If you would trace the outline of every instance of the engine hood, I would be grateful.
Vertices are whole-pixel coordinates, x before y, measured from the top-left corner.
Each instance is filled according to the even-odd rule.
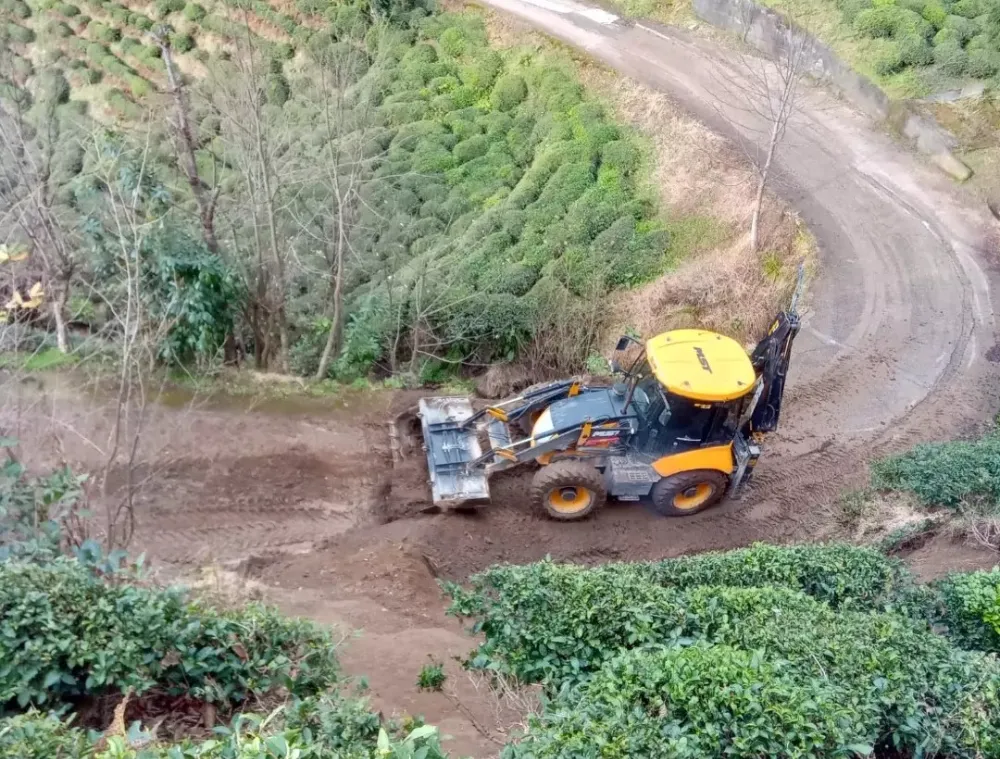
[[[550,436],[553,431],[595,420],[625,416],[624,409],[625,398],[616,394],[611,388],[600,388],[587,391],[575,396],[554,402],[540,415],[532,429],[532,439],[537,444]]]

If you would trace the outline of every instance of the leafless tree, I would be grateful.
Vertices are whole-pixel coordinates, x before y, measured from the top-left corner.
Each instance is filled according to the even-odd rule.
[[[65,133],[58,109],[58,96],[53,93],[40,93],[39,101],[31,108],[31,96],[16,79],[10,50],[0,51],[0,84],[6,94],[0,97],[0,230],[14,224],[30,246],[32,257],[40,263],[45,296],[53,320],[58,349],[65,354],[70,350],[67,319],[67,308],[72,280],[78,266],[77,243],[70,218],[72,211],[60,203],[59,195],[64,186],[57,159],[71,147],[65,143],[73,137]]]
[[[373,74],[389,62],[389,47],[378,42],[384,37],[377,28],[368,38],[375,41],[372,51],[360,43],[336,46],[319,53],[315,59],[317,81],[314,96],[321,110],[320,127],[322,138],[318,157],[308,159],[318,172],[314,184],[321,189],[322,203],[304,220],[306,232],[321,244],[324,258],[325,270],[322,274],[328,283],[327,312],[330,324],[315,376],[318,381],[325,377],[330,364],[341,352],[344,329],[344,292],[349,264],[364,265],[358,259],[363,255],[353,244],[361,217],[361,189],[371,178],[375,167],[385,153],[380,149],[373,149],[371,136],[378,124]]]
[[[221,186],[211,189],[199,174],[196,157],[198,145],[190,121],[190,108],[187,98],[183,78],[174,65],[169,34],[169,27],[161,25],[154,30],[153,36],[160,49],[167,77],[168,91],[174,105],[174,117],[170,125],[174,134],[181,166],[197,205],[203,238],[206,246],[212,254],[218,256],[220,252],[215,229],[215,211]]]
[[[174,325],[171,319],[158,316],[148,307],[151,300],[143,267],[145,240],[162,219],[150,211],[144,190],[152,169],[147,129],[147,143],[135,149],[123,141],[106,144],[104,135],[94,135],[92,142],[94,161],[90,169],[103,188],[100,213],[119,288],[113,295],[102,293],[111,322],[105,338],[114,343],[114,382],[111,395],[112,418],[105,439],[91,442],[101,454],[102,464],[94,482],[105,505],[105,538],[109,550],[126,547],[131,540],[136,524],[136,498],[151,474],[144,462],[147,457],[142,449],[151,407],[163,389],[164,377],[157,369],[158,349]]]
[[[788,19],[784,24],[779,39],[774,43],[775,55],[769,58],[742,50],[735,55],[736,66],[716,75],[720,86],[717,109],[720,115],[735,126],[740,133],[754,135],[744,146],[753,171],[755,190],[750,226],[749,240],[751,251],[757,252],[760,242],[760,222],[768,185],[775,171],[776,158],[789,126],[799,109],[802,82],[808,71],[809,38],[797,21]],[[746,23],[751,24],[754,16],[748,16]]]
[[[288,272],[294,237],[288,206],[295,193],[293,167],[285,158],[290,146],[290,134],[280,111],[267,103],[267,63],[249,26],[249,14],[245,14],[245,37],[237,41],[237,49],[230,61],[210,70],[206,88],[210,109],[220,118],[225,154],[224,159],[239,176],[239,188],[225,198],[228,223],[233,238],[234,256],[240,259],[248,300],[246,319],[254,334],[255,363],[265,370],[275,360],[282,372],[289,372],[289,338],[287,308]]]

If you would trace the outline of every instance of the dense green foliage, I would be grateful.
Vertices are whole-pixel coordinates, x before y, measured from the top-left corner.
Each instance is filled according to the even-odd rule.
[[[32,712],[0,720],[0,755],[25,759],[290,759],[446,759],[435,728],[419,724],[408,730],[401,730],[392,725],[385,727],[364,701],[330,694],[294,701],[264,717],[248,713],[236,716],[230,726],[216,728],[214,738],[201,741],[187,740],[173,744],[150,744],[140,725],[132,725],[128,735],[111,737],[105,748],[97,749],[96,736],[54,717]]]
[[[772,586],[799,590],[836,608],[840,606],[864,609],[883,609],[895,603],[902,589],[911,586],[911,580],[902,564],[875,550],[842,544],[779,546],[760,544],[748,548],[719,553],[708,553],[671,559],[646,565],[652,579],[661,585],[685,589],[706,584],[735,587],[757,587]]]
[[[0,563],[14,558],[33,561],[49,560],[57,556],[62,548],[63,522],[74,508],[80,495],[84,477],[75,475],[68,469],[60,469],[38,478],[27,476],[22,465],[13,459],[6,459],[0,469]],[[4,441],[0,438],[0,455],[6,455]]]
[[[1000,435],[992,434],[976,441],[956,441],[922,444],[905,453],[874,462],[872,466],[872,485],[880,489],[912,492],[925,504],[955,508],[972,499],[983,499],[995,507],[1000,507]]]
[[[913,584],[900,563],[873,550],[842,545],[778,547],[758,544],[751,548],[719,554],[704,554],[652,563],[610,564],[592,569],[544,562],[523,566],[497,566],[471,578],[471,592],[452,585],[453,613],[477,619],[476,629],[487,636],[475,663],[482,665],[503,650],[504,667],[522,680],[556,683],[583,678],[620,649],[678,638],[680,633],[677,602],[684,591],[701,586],[766,587],[790,588],[836,606],[875,610],[889,607]],[[513,617],[522,621],[517,625],[508,624]]]
[[[906,755],[988,756],[1000,751],[1000,666],[992,655],[956,648],[972,642],[961,625],[983,621],[983,605],[968,599],[996,592],[995,578],[953,581],[952,589],[915,589],[910,577],[897,563],[870,550],[838,546],[780,548],[757,546],[743,551],[648,564],[611,565],[590,569],[546,562],[524,567],[497,567],[473,578],[469,590],[449,585],[453,613],[473,618],[484,640],[469,661],[470,666],[507,673],[522,680],[544,683],[554,699],[532,724],[526,740],[506,751],[510,757],[843,755],[896,750]],[[955,643],[930,631],[927,620],[938,622],[944,608],[954,615]]]
[[[987,572],[955,573],[934,583],[940,597],[939,618],[948,628],[948,635],[964,647],[1000,653],[1000,567]]]
[[[305,759],[444,759],[436,729],[408,719],[403,725],[384,721],[340,679],[330,634],[312,623],[283,617],[259,604],[223,612],[189,600],[181,590],[148,586],[132,568],[123,570],[118,559],[103,556],[100,546],[90,540],[75,549],[75,560],[60,555],[66,544],[67,511],[79,495],[79,480],[66,470],[29,480],[12,460],[0,472],[0,756],[27,759]],[[220,715],[234,714],[230,726],[216,726],[210,740],[162,743],[139,722],[124,725],[124,734],[112,731],[99,743],[100,734],[77,723],[86,710],[70,711],[102,695],[116,701],[129,689],[139,701],[176,698],[184,703],[214,703]],[[246,708],[262,708],[270,703],[266,718],[242,711]]]
[[[301,0],[296,7],[323,27],[303,23],[261,0],[225,3],[274,28],[267,41],[215,8],[180,0],[157,0],[154,16],[169,23],[175,57],[197,56],[207,72],[203,88],[193,82],[190,113],[198,136],[196,167],[213,200],[219,253],[211,263],[188,244],[186,256],[217,283],[241,283],[226,290],[231,309],[200,309],[197,336],[173,334],[159,354],[168,362],[218,361],[223,337],[232,336],[264,368],[276,361],[300,373],[316,373],[327,334],[337,322],[339,338],[325,375],[347,381],[371,372],[443,377],[443,368],[513,359],[529,344],[561,336],[547,371],[577,372],[590,354],[604,314],[596,305],[609,290],[642,284],[674,266],[678,254],[647,186],[643,145],[582,91],[568,56],[530,50],[492,51],[481,20],[469,14],[436,13],[429,2],[404,0],[330,5]],[[39,47],[60,49],[53,76],[64,70],[61,100],[74,104],[72,87],[99,85],[104,99],[94,116],[124,132],[149,107],[148,94],[166,85],[159,50],[146,35],[154,19],[118,2],[84,0],[75,13],[53,0],[28,0],[27,12],[49,17]],[[192,199],[169,133],[148,141],[140,134],[134,144],[150,145],[147,169],[170,194],[154,218],[185,241],[201,236]],[[82,177],[59,188],[69,222],[87,229],[91,219],[73,219],[81,204],[88,213],[100,204],[77,196],[103,187]],[[79,290],[115,282],[101,260],[84,253],[73,273]],[[350,248],[342,281],[344,311],[334,320],[329,312],[336,246]],[[267,150],[251,152],[242,127],[247,118],[259,119]],[[171,260],[152,266],[164,283],[176,260],[176,244],[162,251],[146,248]],[[201,31],[239,42],[240,51],[215,44],[199,49]],[[22,0],[8,0],[14,38],[32,31],[17,24]],[[76,135],[64,134],[61,142],[88,141],[89,124],[76,118]],[[39,97],[27,75],[11,88]],[[204,282],[186,273],[178,278],[196,291]],[[228,93],[219,82],[240,83],[247,84]],[[254,165],[254,155],[268,155],[268,166]],[[273,185],[268,195],[256,185],[265,180]],[[259,102],[245,102],[250,92],[263,94]],[[164,130],[165,120],[155,118],[153,130]]]
[[[990,78],[1000,76],[1000,5],[982,0],[835,0],[845,19],[861,37],[888,39],[891,43],[874,65],[879,74],[887,75],[897,73],[909,67],[938,71],[948,77]]]
[[[515,53],[503,56],[489,50],[482,24],[468,17],[441,15],[421,23],[417,40],[394,47],[392,64],[369,73],[383,81],[378,110],[379,129],[370,132],[374,150],[383,151],[376,168],[359,193],[365,201],[352,235],[352,248],[365,264],[355,268],[347,297],[351,313],[342,357],[332,370],[346,376],[367,371],[374,364],[392,360],[393,345],[412,346],[409,325],[421,324],[431,346],[441,346],[453,358],[508,359],[537,335],[553,304],[577,295],[596,297],[610,288],[641,284],[671,265],[668,233],[653,217],[654,209],[640,183],[641,152],[636,140],[613,123],[598,104],[586,98],[567,63],[552,56]],[[301,108],[294,95],[285,107]],[[406,329],[400,335],[400,313]]]
[[[86,694],[135,688],[138,693],[156,687],[172,694],[185,693],[202,700],[235,707],[251,696],[283,687],[294,695],[310,695],[326,689],[335,681],[337,671],[329,635],[308,623],[288,620],[263,607],[250,607],[236,614],[221,613],[189,603],[177,592],[104,582],[75,561],[60,560],[45,564],[0,563],[0,709],[24,708],[32,704],[55,707]]]

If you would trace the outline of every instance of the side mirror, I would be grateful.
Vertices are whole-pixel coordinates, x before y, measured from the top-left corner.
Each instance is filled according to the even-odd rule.
[[[613,359],[608,359],[608,365],[609,369],[612,375],[623,373],[623,369],[622,368],[617,361]]]
[[[622,351],[626,349],[631,343],[631,339],[627,336],[621,336],[617,342],[615,350],[618,351]]]

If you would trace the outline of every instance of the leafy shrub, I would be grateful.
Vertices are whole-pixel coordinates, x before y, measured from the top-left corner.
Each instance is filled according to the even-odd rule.
[[[707,553],[665,560],[647,565],[648,576],[658,584],[684,589],[707,585],[739,587],[778,587],[799,590],[836,608],[883,609],[892,604],[900,590],[912,585],[912,579],[904,565],[873,549],[843,544],[776,546],[765,544],[756,544],[749,548],[717,553]]]
[[[899,42],[899,60],[902,65],[907,66],[924,66],[929,65],[934,62],[934,53],[932,48],[923,37],[915,35],[908,35]]]
[[[58,469],[42,477],[28,478],[22,464],[6,457],[0,469],[0,563],[14,559],[40,561],[53,559],[59,555],[63,539],[62,524],[75,508],[82,495],[82,486],[87,477],[74,475],[68,468]]]
[[[35,40],[35,33],[30,29],[11,22],[7,24],[7,32],[10,38],[14,41],[23,44],[29,44]]]
[[[936,2],[930,2],[925,4],[920,12],[923,19],[933,26],[936,29],[940,29],[944,24],[948,15],[944,7]]]
[[[21,0],[5,0],[0,6],[0,8],[9,11],[14,18],[23,20],[28,18],[32,15],[30,7],[26,3]]]
[[[52,715],[44,715],[32,710],[24,714],[0,719],[0,755],[7,757],[18,757],[22,759],[81,759],[93,755],[93,742],[84,731],[70,727],[67,723]]]
[[[763,660],[761,655],[728,647],[700,645],[663,650],[631,652],[611,662],[576,692],[563,693],[541,718],[534,720],[527,737],[510,755],[536,758],[589,756],[601,745],[604,756],[669,757],[779,756],[786,757],[838,756],[869,752],[863,715],[854,703],[842,699],[842,691],[823,678],[799,678],[790,666]]]
[[[195,40],[190,34],[172,34],[170,40],[172,47],[182,54],[191,51],[195,46]]]
[[[73,31],[65,22],[53,20],[45,24],[43,32],[46,36],[63,39],[73,36]]]
[[[116,88],[109,88],[105,94],[105,100],[108,106],[118,113],[123,119],[131,119],[136,118],[139,114],[139,110],[133,102],[120,90]]]
[[[510,111],[523,101],[527,95],[527,85],[521,75],[507,74],[498,79],[491,94],[491,104],[493,108],[502,111]]]
[[[585,570],[579,567],[543,562],[525,566],[498,566],[470,578],[471,588],[467,591],[455,585],[445,586],[453,601],[449,613],[475,619],[474,632],[486,638],[469,663],[474,668],[497,668],[527,682],[541,682],[554,685],[577,681],[592,673],[619,650],[655,643],[667,643],[679,637],[683,615],[677,607],[678,592],[646,580],[647,572],[640,566],[622,565]]]
[[[892,37],[896,30],[899,23],[899,9],[893,5],[884,5],[863,10],[854,18],[854,29],[862,36],[873,38],[885,38]]]
[[[439,40],[441,47],[445,53],[453,57],[459,57],[465,52],[466,42],[462,29],[458,27],[450,27],[440,34]]]
[[[872,466],[872,483],[877,489],[913,492],[924,504],[956,507],[971,498],[984,498],[995,504],[1000,503],[1000,435],[993,434],[977,441],[957,441],[919,445],[905,453],[877,461]]]
[[[124,77],[129,88],[130,93],[136,98],[142,98],[148,95],[150,91],[150,84],[146,79],[138,75],[131,74]]]
[[[154,8],[158,18],[162,19],[167,17],[172,13],[182,11],[186,5],[185,0],[156,0]]]
[[[70,86],[62,71],[53,67],[49,67],[40,74],[38,84],[39,98],[46,102],[61,104],[68,102],[70,95]]]
[[[989,0],[959,0],[952,7],[953,13],[964,18],[973,19],[985,14],[987,10],[986,4]]]
[[[266,96],[268,104],[278,107],[282,107],[287,101],[290,96],[290,89],[287,81],[281,74],[272,74],[267,75],[266,84]]]
[[[972,757],[1000,750],[1000,668],[994,658],[957,650],[918,621],[899,614],[835,608],[792,588],[704,586],[666,588],[649,580],[651,565],[620,565],[587,569],[542,563],[528,567],[497,567],[473,579],[470,591],[447,587],[454,600],[451,612],[472,616],[484,640],[468,664],[545,683],[558,697],[543,717],[532,724],[524,756],[593,756],[597,746],[615,746],[612,756],[673,756],[688,744],[673,741],[705,731],[707,744],[691,747],[692,755],[722,756],[728,739],[748,750],[729,749],[735,756],[783,753],[753,741],[778,740],[806,755],[890,750],[917,755],[931,745],[942,755]],[[767,711],[772,719],[790,721],[773,734],[753,728],[763,716],[759,701],[787,695],[788,710]],[[748,726],[744,734],[711,732],[717,721]],[[747,677],[757,681],[752,695],[743,700],[740,686],[726,692],[726,684],[748,685]],[[832,720],[818,719],[809,700],[797,697],[808,691]],[[701,650],[688,654],[676,649],[692,643]],[[698,705],[687,712],[681,702]]]
[[[333,694],[296,700],[265,717],[243,712],[234,718],[230,726],[217,728],[211,739],[199,743],[188,739],[173,745],[157,742],[140,749],[132,748],[119,735],[109,738],[105,749],[97,752],[92,737],[53,716],[43,716],[34,712],[0,720],[0,751],[5,756],[33,759],[286,759],[290,757],[336,757],[340,759],[369,759],[375,755],[383,759],[445,759],[436,728],[414,721],[413,728],[402,730],[392,723],[382,725],[378,715],[371,712],[367,703],[358,699],[346,699]]]
[[[962,646],[967,648],[1000,653],[1000,567],[987,572],[954,573],[936,582],[935,587],[940,593],[941,604],[939,621],[947,625],[949,636]]]
[[[263,607],[252,606],[238,612],[221,613],[187,603],[179,592],[104,583],[75,561],[58,560],[42,566],[13,562],[0,564],[0,659],[6,664],[0,671],[0,705],[57,705],[84,695],[120,691],[130,686],[141,692],[154,687],[228,706],[283,686],[293,694],[308,695],[330,687],[337,671],[328,634],[305,622],[288,620]]]
[[[1000,50],[973,49],[968,52],[968,61],[966,65],[966,73],[970,76],[976,78],[988,78],[1000,74]]]
[[[482,135],[475,135],[466,140],[457,144],[454,149],[453,153],[456,160],[462,164],[486,154],[489,149],[489,142],[486,136]]]
[[[89,31],[95,38],[101,42],[108,44],[119,42],[122,37],[121,30],[115,27],[109,27],[96,22],[89,25]]]
[[[200,22],[207,14],[207,13],[204,7],[197,3],[189,3],[183,7],[183,14],[186,19],[192,22]]]

